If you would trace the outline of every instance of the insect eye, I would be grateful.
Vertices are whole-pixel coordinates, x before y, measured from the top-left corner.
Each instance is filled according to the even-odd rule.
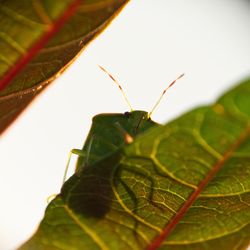
[[[125,112],[124,114],[126,118],[129,118],[130,116],[130,112]]]

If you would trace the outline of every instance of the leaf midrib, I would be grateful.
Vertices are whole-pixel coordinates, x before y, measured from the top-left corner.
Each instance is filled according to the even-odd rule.
[[[29,51],[20,58],[15,64],[15,66],[5,73],[5,74],[1,80],[0,78],[0,91],[6,88],[12,81],[24,68],[38,53],[58,32],[68,20],[71,16],[75,14],[76,11],[80,4],[80,0],[72,0],[72,1],[67,8],[62,14],[54,23],[50,25],[47,31],[30,47]]]
[[[207,175],[204,179],[205,180],[201,181],[195,190],[186,201],[178,212],[166,226],[163,230],[162,233],[155,237],[151,243],[147,248],[147,250],[154,250],[160,247],[162,244],[170,234],[192,205],[197,199],[200,194],[213,178],[224,165],[225,162],[228,161],[233,154],[236,150],[238,148],[247,140],[250,135],[250,122],[249,122],[246,127],[235,142],[231,145],[227,151],[223,154],[221,159],[216,162]]]

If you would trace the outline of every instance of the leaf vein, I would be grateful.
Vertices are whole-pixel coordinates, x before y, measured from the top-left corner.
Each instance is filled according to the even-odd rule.
[[[81,222],[74,213],[68,206],[67,204],[63,205],[63,206],[65,210],[71,218],[85,233],[89,235],[92,239],[100,248],[100,249],[107,250],[109,249],[107,245],[100,239],[96,232],[95,232]]]

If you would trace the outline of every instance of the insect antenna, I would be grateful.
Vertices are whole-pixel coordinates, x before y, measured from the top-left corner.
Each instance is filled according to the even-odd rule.
[[[148,118],[150,118],[152,114],[155,110],[159,104],[164,95],[170,87],[174,85],[176,81],[183,77],[184,75],[184,73],[182,74],[173,81],[171,82],[169,86],[165,89],[164,90],[161,95],[159,99],[158,99],[156,103],[153,107],[152,109],[148,114]]]
[[[125,93],[122,88],[118,81],[105,69],[101,66],[99,65],[98,65],[100,69],[104,71],[117,85],[122,93],[124,98],[130,109],[130,111],[133,111],[132,107],[126,95],[125,94]]]

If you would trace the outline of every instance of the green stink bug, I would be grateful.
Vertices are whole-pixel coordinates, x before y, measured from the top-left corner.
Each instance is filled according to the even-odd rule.
[[[64,183],[66,178],[71,156],[72,154],[76,154],[79,158],[76,170],[76,173],[80,173],[85,166],[89,166],[106,157],[112,154],[126,144],[132,143],[135,137],[140,134],[149,129],[155,126],[161,125],[151,120],[151,115],[158,105],[166,92],[177,80],[184,76],[184,74],[181,75],[172,82],[162,93],[160,97],[150,112],[139,110],[133,110],[121,86],[115,78],[103,68],[104,67],[99,66],[118,86],[121,91],[123,95],[125,100],[130,108],[130,112],[125,112],[124,114],[116,113],[99,114],[93,117],[92,121],[92,125],[84,145],[82,149],[72,149],[70,152],[64,175],[63,182]]]

